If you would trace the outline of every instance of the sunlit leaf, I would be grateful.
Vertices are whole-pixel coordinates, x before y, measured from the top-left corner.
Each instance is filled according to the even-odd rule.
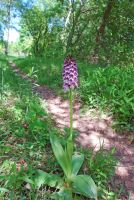
[[[84,155],[82,154],[78,155],[80,154],[75,154],[74,156],[73,154],[72,161],[72,173],[73,175],[77,175],[77,174],[79,171],[84,161]]]
[[[72,162],[73,148],[73,141],[72,140],[68,140],[66,146],[67,144],[66,152],[67,150],[66,154],[67,153],[70,160],[69,162],[71,163]]]
[[[93,180],[90,176],[86,175],[77,175],[79,176],[75,176],[73,179],[72,187],[73,187],[75,193],[81,194],[87,197],[97,199],[97,188]]]
[[[63,182],[62,178],[61,178],[57,175],[50,174],[40,170],[39,169],[36,175],[35,181],[35,185],[38,189],[39,187],[40,189],[41,185],[45,184],[43,185],[48,185],[48,186],[57,188],[57,189],[61,188],[62,184],[63,186]]]
[[[9,190],[5,188],[0,188],[0,192],[5,193],[5,192],[9,192]]]
[[[59,192],[56,192],[52,194],[51,198],[57,200],[72,200],[72,190],[70,188],[62,187]]]
[[[62,146],[59,141],[59,140],[56,135],[55,135],[51,133],[50,138],[51,143],[53,151],[57,160],[58,161],[66,176],[66,177],[70,177],[71,176],[71,172],[72,164],[70,161],[69,157],[66,150],[65,152]]]

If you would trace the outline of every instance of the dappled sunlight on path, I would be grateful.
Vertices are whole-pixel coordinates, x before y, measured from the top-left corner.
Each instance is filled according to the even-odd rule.
[[[74,117],[73,115],[74,121],[73,126],[79,133],[76,139],[76,142],[84,147],[88,147],[88,148],[92,147],[96,150],[99,150],[100,145],[104,145],[104,148],[108,150],[113,147],[116,147],[117,151],[117,156],[119,159],[119,163],[116,171],[117,177],[119,177],[122,183],[125,183],[127,190],[131,192],[131,200],[134,200],[134,147],[131,143],[130,145],[127,137],[118,134],[111,128],[112,124],[112,119],[106,115],[96,114],[96,116],[92,116],[92,113],[82,115],[80,112],[80,103],[75,101],[74,104]],[[48,113],[49,112],[59,128],[69,127],[69,102],[56,95],[52,90],[45,86],[39,86],[36,82],[21,71],[17,68],[15,64],[10,62],[13,70],[23,78],[28,80],[32,83],[33,91],[39,94],[41,98],[42,105],[46,107],[47,104]]]

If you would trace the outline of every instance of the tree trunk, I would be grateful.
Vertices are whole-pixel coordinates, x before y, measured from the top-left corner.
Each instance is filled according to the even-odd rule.
[[[70,30],[67,40],[66,49],[66,53],[69,51],[72,51],[73,45],[73,38],[75,30],[75,28],[77,24],[79,17],[81,13],[81,10],[83,5],[80,5],[78,9],[75,14],[74,16],[74,1],[70,1],[72,2],[72,27],[71,25]],[[68,52],[70,53],[72,52]]]
[[[11,17],[11,10],[12,0],[9,0],[7,6],[7,42],[5,48],[5,54],[8,55],[9,51],[9,33],[10,29]]]
[[[109,0],[103,15],[102,20],[102,21],[98,30],[97,33],[95,41],[96,44],[95,45],[93,56],[94,58],[98,58],[99,51],[99,47],[100,48],[103,36],[104,36],[105,30],[106,25],[107,25],[110,14],[113,7],[114,1],[116,0]]]

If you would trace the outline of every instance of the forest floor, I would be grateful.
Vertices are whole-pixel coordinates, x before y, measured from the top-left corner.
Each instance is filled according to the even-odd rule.
[[[77,130],[79,134],[76,138],[76,142],[84,147],[88,148],[93,147],[96,151],[102,144],[105,149],[109,150],[110,148],[115,147],[117,156],[119,161],[116,171],[116,177],[117,185],[120,181],[125,186],[130,195],[129,199],[134,200],[134,145],[130,143],[127,136],[116,133],[111,127],[112,125],[112,120],[108,115],[102,114],[97,111],[91,110],[83,114],[81,112],[81,105],[78,100],[74,100],[74,121],[73,126],[75,130]],[[12,67],[13,71],[22,77],[23,79],[27,79],[32,85],[33,91],[40,95],[41,99],[42,106],[47,107],[48,112],[55,121],[56,122],[56,126],[62,129],[69,126],[69,104],[68,100],[65,100],[61,97],[56,95],[54,91],[45,86],[38,85],[36,81],[21,71],[14,63],[10,62],[10,66]]]

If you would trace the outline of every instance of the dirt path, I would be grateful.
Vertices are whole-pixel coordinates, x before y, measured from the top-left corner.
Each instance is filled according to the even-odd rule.
[[[115,132],[111,127],[112,122],[111,118],[110,118],[105,115],[100,115],[98,112],[95,116],[93,111],[89,111],[91,112],[83,115],[80,114],[80,103],[76,102],[74,104],[74,122],[73,127],[80,133],[76,140],[84,147],[94,147],[96,151],[102,143],[107,150],[114,146],[117,150],[117,157],[122,160],[119,163],[116,171],[117,177],[126,187],[130,195],[130,200],[134,200],[134,145],[130,144],[127,137],[117,134]],[[60,97],[55,95],[54,91],[51,90],[47,87],[38,85],[35,80],[32,79],[22,72],[14,63],[10,62],[10,66],[12,67],[13,71],[19,75],[24,79],[29,80],[32,84],[33,90],[41,96],[42,102],[42,106],[47,104],[48,112],[52,114],[52,116],[56,123],[59,128],[69,127],[69,102],[66,100],[64,100]]]

